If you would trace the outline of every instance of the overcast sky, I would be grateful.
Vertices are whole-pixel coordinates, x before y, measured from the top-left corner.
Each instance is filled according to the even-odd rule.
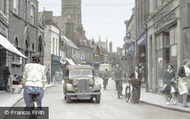
[[[106,41],[106,37],[110,43],[111,40],[113,44],[113,50],[116,51],[116,47],[122,47],[124,42],[123,40],[125,33],[125,26],[124,21],[130,19],[132,13],[132,9],[135,5],[134,0],[82,0],[82,21],[84,29],[86,32],[86,36],[89,40],[90,39],[94,38],[96,42],[97,41],[98,41],[100,36],[102,41]],[[49,11],[53,11],[53,15],[56,16],[60,16],[61,14],[61,0],[38,0],[39,2],[39,11],[42,11],[45,6],[45,10]]]

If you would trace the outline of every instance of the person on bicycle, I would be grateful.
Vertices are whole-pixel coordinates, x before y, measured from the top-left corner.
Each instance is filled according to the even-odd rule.
[[[34,53],[32,56],[32,63],[29,63],[25,65],[25,67],[23,75],[24,91],[24,100],[27,108],[28,107],[32,107],[32,102],[33,104],[30,94],[39,94],[36,98],[37,107],[41,107],[42,105],[42,100],[44,93],[44,84],[46,80],[46,71],[45,73],[46,67],[40,64],[40,54],[38,53]]]
[[[107,68],[106,70],[105,68],[105,72],[102,74],[103,82],[103,88],[106,89],[106,85],[108,84],[109,75],[110,75]]]
[[[119,66],[117,63],[116,68],[114,72],[115,78],[116,89],[117,91],[119,86],[120,87],[122,83],[122,78],[123,74],[122,70]]]
[[[141,85],[141,78],[142,80],[141,74],[138,69],[138,67],[136,66],[134,71],[132,72],[130,76],[131,80],[136,80],[139,82],[136,84],[132,84],[132,86],[135,86],[137,90],[137,95],[136,102],[134,103],[139,103],[140,99]]]

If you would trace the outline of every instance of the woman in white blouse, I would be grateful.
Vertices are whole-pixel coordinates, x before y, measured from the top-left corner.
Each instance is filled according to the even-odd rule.
[[[188,92],[189,94],[190,84],[190,79],[189,81],[190,75],[190,70],[189,66],[190,64],[190,60],[186,59],[183,61],[183,66],[180,67],[178,72],[179,80],[178,87],[180,95],[183,95],[183,107],[188,107],[187,103],[186,105],[187,100]]]

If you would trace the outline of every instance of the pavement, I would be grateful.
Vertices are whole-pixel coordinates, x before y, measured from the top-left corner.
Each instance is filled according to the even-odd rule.
[[[145,103],[156,106],[169,109],[185,112],[190,112],[190,106],[190,102],[187,102],[187,105],[189,105],[189,107],[185,108],[182,106],[182,103],[177,103],[177,105],[173,105],[172,102],[168,105],[167,105],[163,95],[159,94],[155,94],[151,92],[146,92],[146,88],[141,88],[141,97],[140,99],[141,103]],[[19,100],[23,98],[23,90],[21,93],[17,93],[15,90],[16,93],[8,93],[4,91],[0,91],[0,98],[1,96],[0,100],[1,104],[0,102],[0,107],[11,107],[15,105]],[[57,85],[53,83],[50,84],[46,84],[46,88]],[[124,90],[126,88],[124,87],[128,84],[124,84],[123,87]],[[124,95],[124,92],[123,93]]]
[[[11,93],[13,92],[8,93],[4,91],[0,91],[0,98],[1,96],[0,101],[0,107],[13,107],[19,100],[23,98],[23,89],[20,94],[19,92],[18,94],[18,90],[16,88],[14,93]],[[45,84],[45,88],[47,88],[55,85],[57,84],[51,83],[49,84]]]
[[[144,87],[145,88],[141,88],[141,93],[140,102],[143,103],[144,103],[160,107],[170,109],[184,112],[188,112],[189,114],[190,110],[190,102],[188,100],[187,104],[189,107],[185,108],[181,105],[183,104],[178,102],[177,103],[176,105],[173,105],[172,100],[169,105],[167,105],[165,100],[164,95],[160,94],[156,94],[151,92],[146,92],[146,88]],[[125,90],[125,86],[128,84],[123,84],[123,90],[124,88]],[[123,91],[122,93],[124,94],[124,90]]]

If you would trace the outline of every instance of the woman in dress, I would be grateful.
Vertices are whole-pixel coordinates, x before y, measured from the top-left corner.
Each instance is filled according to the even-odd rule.
[[[179,80],[178,87],[180,95],[183,95],[183,107],[188,107],[187,103],[186,105],[187,100],[188,92],[189,94],[190,84],[190,79],[189,81],[190,74],[190,70],[189,66],[190,64],[190,60],[186,59],[183,61],[183,66],[180,67],[178,72]]]
[[[165,99],[168,105],[170,103],[169,98],[170,95],[172,95],[172,100],[174,105],[178,103],[176,103],[176,98],[177,86],[176,88],[174,81],[175,83],[175,73],[173,69],[173,65],[169,64],[168,63],[168,67],[166,71],[165,70],[164,81],[164,85],[166,86],[164,91],[163,92],[165,96]]]

